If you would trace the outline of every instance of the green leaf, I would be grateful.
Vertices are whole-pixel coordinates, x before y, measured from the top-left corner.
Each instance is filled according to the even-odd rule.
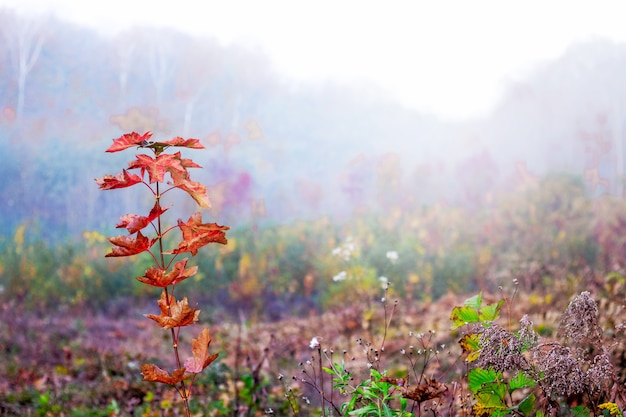
[[[401,411],[404,412],[406,410],[407,404],[407,399],[403,397],[400,398]]]
[[[535,396],[534,394],[530,394],[530,395],[520,402],[520,403],[517,408],[519,412],[520,412],[524,415],[530,415],[530,414],[533,410],[535,406]]]
[[[476,323],[480,321],[478,311],[470,307],[457,307],[459,306],[453,308],[450,319],[454,323],[452,329],[456,329],[469,323]]]
[[[326,367],[322,367],[322,370],[327,373],[330,374],[331,374],[335,375],[336,373],[334,369]]]
[[[488,369],[479,368],[475,368],[470,371],[468,375],[469,389],[475,394],[485,387],[486,384],[492,384],[497,381],[501,380],[502,376],[500,373],[496,373],[492,368]]]
[[[502,373],[496,372],[491,368],[487,370],[480,368],[475,368],[468,374],[469,388],[474,393],[474,397],[480,409],[489,409],[491,415],[504,415],[508,409],[504,401],[506,393],[506,385],[502,382]]]
[[[107,413],[110,414],[118,414],[120,413],[120,409],[119,405],[115,399],[112,399],[107,409]]]
[[[478,294],[465,300],[464,302],[464,306],[472,308],[477,310],[481,308],[482,304],[482,292],[479,292]]]
[[[342,415],[345,415],[347,411],[353,410],[359,397],[356,393],[352,396],[351,401],[343,403],[341,407],[341,411]]]
[[[503,399],[504,393],[499,390],[490,390],[484,390],[479,392],[474,396],[477,401],[481,403],[484,407],[488,408],[497,409],[503,409],[507,408],[506,404],[505,404]]]
[[[511,380],[509,384],[509,392],[512,392],[517,389],[535,386],[536,385],[536,381],[529,377],[526,373],[521,371],[516,374]]]
[[[499,316],[501,308],[505,301],[506,300],[502,299],[496,303],[490,304],[485,306],[480,309],[480,321],[495,321]]]
[[[353,415],[358,416],[367,415],[370,413],[374,413],[376,414],[378,410],[371,404],[368,405],[363,407],[355,410],[349,413],[349,415]]]
[[[510,409],[508,408],[498,408],[493,411],[490,417],[503,417],[509,415],[510,415]]]
[[[585,416],[586,417],[590,415],[591,415],[591,411],[586,406],[580,405],[571,408],[571,412],[573,417],[581,417]]]

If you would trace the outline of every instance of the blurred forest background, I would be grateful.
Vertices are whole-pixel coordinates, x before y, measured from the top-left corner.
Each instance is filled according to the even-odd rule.
[[[606,270],[622,259],[623,245],[614,243],[623,225],[605,211],[619,212],[623,192],[626,46],[599,39],[574,45],[562,56],[531,71],[524,81],[511,83],[490,117],[466,122],[448,122],[398,105],[374,85],[301,84],[277,76],[265,54],[242,46],[223,46],[210,38],[199,38],[168,29],[140,27],[109,37],[53,17],[20,15],[6,8],[0,12],[0,136],[4,150],[0,155],[0,231],[4,256],[0,269],[3,291],[35,298],[33,262],[28,274],[20,263],[29,247],[33,256],[42,259],[41,271],[54,271],[65,284],[55,291],[81,300],[97,275],[101,286],[119,282],[119,264],[98,260],[108,249],[104,237],[118,234],[114,227],[120,215],[141,210],[146,201],[136,201],[131,192],[100,192],[92,179],[121,171],[129,155],[104,154],[112,139],[130,131],[153,131],[156,140],[178,136],[199,138],[208,149],[190,156],[204,167],[195,173],[195,179],[208,185],[213,205],[208,218],[233,228],[231,248],[199,257],[210,269],[219,271],[214,297],[228,290],[238,304],[267,290],[275,296],[298,293],[307,300],[325,288],[342,266],[325,259],[349,237],[359,241],[362,259],[374,277],[393,271],[400,281],[417,285],[406,296],[437,297],[451,289],[468,290],[482,285],[514,257],[517,263],[540,261],[561,242],[566,255]],[[389,272],[385,251],[400,251],[400,261]],[[67,278],[66,266],[75,263],[77,277]],[[175,203],[187,212],[194,207],[184,201]],[[101,272],[90,271],[102,261]],[[601,230],[614,230],[609,239]]]

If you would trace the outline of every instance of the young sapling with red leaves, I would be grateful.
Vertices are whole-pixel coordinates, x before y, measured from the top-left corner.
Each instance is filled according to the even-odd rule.
[[[202,223],[202,214],[196,211],[186,222],[179,219],[176,225],[165,227],[161,218],[168,208],[161,205],[161,198],[172,189],[184,190],[194,199],[200,208],[211,208],[205,186],[190,179],[188,168],[201,168],[198,164],[182,156],[180,152],[170,153],[164,152],[172,148],[205,149],[199,140],[176,137],[168,141],[151,141],[152,133],[148,132],[142,135],[132,132],[115,139],[106,152],[116,152],[134,148],[148,152],[138,154],[121,173],[95,179],[101,190],[119,189],[142,184],[154,195],[154,204],[147,215],[127,214],[121,217],[121,222],[115,227],[126,229],[129,234],[108,238],[114,246],[105,257],[117,257],[132,256],[147,252],[155,263],[145,271],[144,275],[136,278],[142,283],[162,289],[158,303],[160,315],[149,314],[145,316],[164,329],[170,330],[176,369],[170,373],[153,364],[142,364],[143,380],[165,383],[174,387],[182,399],[186,415],[190,417],[189,400],[193,383],[196,376],[216,359],[218,355],[209,353],[211,339],[208,327],[203,328],[197,337],[192,340],[192,355],[182,363],[179,353],[179,336],[181,328],[198,322],[200,310],[190,307],[186,296],[178,299],[173,295],[177,284],[197,273],[198,266],[187,267],[188,258],[178,259],[181,254],[188,252],[194,257],[200,248],[211,243],[227,244],[225,232],[229,227],[211,223]],[[164,237],[179,229],[183,237],[177,247],[166,250]],[[141,233],[146,228],[151,229],[151,233]],[[139,174],[128,172],[139,169]]]

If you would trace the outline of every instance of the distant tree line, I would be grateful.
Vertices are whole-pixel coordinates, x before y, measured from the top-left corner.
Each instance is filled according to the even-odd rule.
[[[268,58],[261,52],[238,45],[222,46],[215,39],[194,37],[176,30],[145,27],[129,29],[110,38],[51,16],[20,15],[9,9],[0,10],[0,168],[0,234],[8,235],[25,222],[42,238],[54,239],[79,236],[84,230],[106,229],[121,209],[134,210],[132,198],[99,192],[92,178],[117,171],[121,161],[103,152],[113,138],[130,131],[153,131],[156,137],[198,137],[209,149],[196,159],[203,167],[197,178],[210,185],[214,220],[235,226],[281,222],[331,215],[341,218],[368,211],[391,211],[443,201],[474,206],[488,204],[491,195],[556,170],[583,176],[590,194],[621,194],[624,165],[623,133],[626,56],[625,46],[599,41],[574,46],[559,60],[536,69],[525,80],[512,83],[491,118],[464,123],[446,123],[395,104],[375,86],[324,84],[315,86],[292,82],[274,71]]]

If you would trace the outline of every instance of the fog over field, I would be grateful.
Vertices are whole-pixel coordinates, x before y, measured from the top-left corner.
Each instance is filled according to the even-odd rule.
[[[99,191],[92,178],[117,173],[128,158],[104,154],[112,139],[131,131],[152,131],[158,140],[179,136],[199,138],[208,148],[192,157],[202,165],[197,178],[208,184],[213,205],[211,217],[232,226],[282,222],[331,216],[340,219],[368,211],[388,212],[438,202],[473,208],[489,205],[495,195],[521,188],[549,173],[568,172],[584,180],[590,195],[621,195],[624,166],[624,102],[626,55],[621,28],[612,20],[611,3],[602,3],[592,10],[574,3],[538,9],[534,2],[505,7],[495,2],[479,2],[476,7],[454,2],[455,10],[420,3],[394,3],[388,7],[348,2],[334,8],[323,2],[298,7],[286,2],[268,2],[265,7],[237,1],[228,7],[211,2],[205,15],[184,2],[171,9],[157,1],[139,10],[110,3],[105,10],[62,2],[5,2],[1,14],[0,138],[4,144],[0,172],[5,180],[0,187],[1,233],[10,235],[18,225],[27,223],[46,236],[77,236],[85,230],[110,228],[121,212],[132,212],[134,201],[122,192],[113,196]],[[556,29],[552,17],[563,15]]]

